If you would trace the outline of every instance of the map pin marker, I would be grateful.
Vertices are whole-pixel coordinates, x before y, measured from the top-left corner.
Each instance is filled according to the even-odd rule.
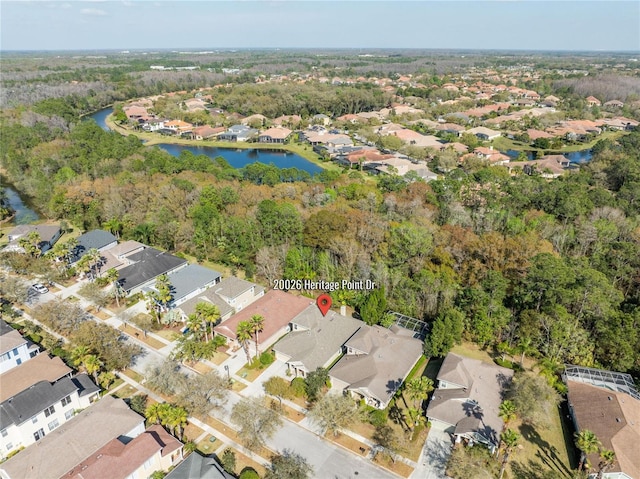
[[[316,302],[318,307],[323,315],[325,317],[327,313],[330,309],[332,304],[332,299],[330,295],[325,293],[326,294],[322,294],[317,298]]]

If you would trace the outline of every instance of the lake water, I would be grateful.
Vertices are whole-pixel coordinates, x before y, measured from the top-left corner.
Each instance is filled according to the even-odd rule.
[[[563,153],[562,155],[573,163],[584,163],[588,162],[592,159],[593,155],[592,150],[587,149],[574,152]],[[520,155],[520,151],[508,149],[504,153],[511,158],[516,158]],[[527,157],[530,160],[535,160],[536,156],[535,152],[531,151],[526,151]]]
[[[220,148],[204,146],[188,146],[162,143],[157,145],[175,156],[179,156],[182,151],[186,150],[191,152],[196,155],[205,155],[212,159],[219,156],[223,157],[229,164],[235,168],[241,168],[249,164],[259,162],[266,164],[273,164],[279,168],[297,168],[305,171],[313,175],[322,171],[323,169],[310,161],[296,154],[283,151],[258,149],[240,149]],[[94,119],[99,126],[106,131],[110,130],[106,124],[106,117],[113,112],[113,108],[108,108],[92,114],[86,117]]]
[[[36,211],[28,206],[25,201],[19,195],[17,191],[10,187],[7,186],[3,179],[3,187],[11,209],[15,211],[15,215],[11,222],[16,225],[25,224],[29,224],[39,220],[42,218]]]

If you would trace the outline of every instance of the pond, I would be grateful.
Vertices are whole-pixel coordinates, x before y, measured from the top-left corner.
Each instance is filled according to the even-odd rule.
[[[229,164],[235,168],[241,168],[249,164],[259,162],[266,164],[273,164],[279,168],[296,168],[308,172],[311,176],[324,170],[322,168],[310,161],[296,154],[280,150],[271,150],[251,148],[247,149],[222,148],[203,146],[190,146],[162,143],[157,145],[175,156],[179,156],[182,151],[186,150],[191,152],[196,155],[205,155],[212,159],[219,156],[223,157]],[[107,108],[87,116],[87,118],[92,118],[104,130],[109,131],[106,121],[107,116],[112,113],[113,108]]]
[[[571,163],[585,163],[590,161],[593,157],[593,153],[591,149],[588,149],[579,151],[562,153],[565,158],[569,159]],[[511,158],[515,159],[520,155],[521,151],[509,149],[503,152],[504,153]],[[536,160],[536,152],[532,151],[524,151],[524,152],[529,160]],[[558,153],[548,153],[549,155]]]

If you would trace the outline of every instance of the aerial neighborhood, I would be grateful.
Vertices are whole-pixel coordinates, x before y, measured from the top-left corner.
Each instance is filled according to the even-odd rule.
[[[640,479],[640,92],[638,59],[630,53],[484,53],[392,50],[266,51],[127,51],[75,55],[16,56],[0,63],[10,74],[2,80],[0,152],[0,479],[389,479],[401,477],[416,479]]]

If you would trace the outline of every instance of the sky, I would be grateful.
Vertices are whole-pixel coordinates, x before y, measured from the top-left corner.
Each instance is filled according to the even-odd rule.
[[[0,0],[0,50],[117,50],[267,48],[378,48],[542,50],[599,51],[640,51],[640,1],[598,0],[495,0],[385,1],[227,0],[192,1],[172,0],[94,0],[90,1]]]

